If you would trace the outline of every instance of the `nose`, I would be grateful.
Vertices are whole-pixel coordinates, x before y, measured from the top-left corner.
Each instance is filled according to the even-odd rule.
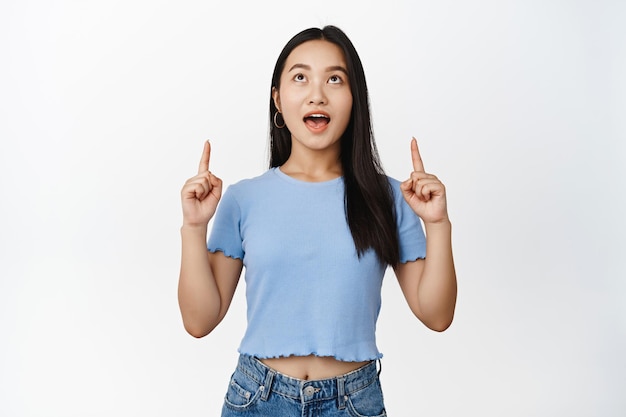
[[[327,103],[327,98],[324,92],[323,84],[319,83],[312,83],[310,92],[309,93],[309,99],[308,103],[318,105]]]

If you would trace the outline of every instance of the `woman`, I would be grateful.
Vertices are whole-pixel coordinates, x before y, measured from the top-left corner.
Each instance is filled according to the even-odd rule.
[[[198,173],[183,186],[182,262],[179,284],[179,302],[186,331],[199,338],[211,332],[226,314],[244,265],[246,269],[248,326],[240,346],[240,358],[225,399],[222,416],[343,416],[380,416],[385,414],[376,361],[382,357],[375,344],[375,327],[380,307],[380,291],[385,268],[391,264],[411,310],[429,328],[443,332],[452,322],[456,299],[456,281],[451,246],[451,225],[448,219],[444,186],[435,176],[425,173],[415,139],[410,142],[414,170],[403,184],[383,174],[372,135],[366,83],[362,64],[350,40],[337,27],[304,30],[289,41],[278,58],[273,74],[270,102],[270,168],[264,175],[232,185],[222,197],[222,181],[209,171],[210,144],[206,142]],[[207,247],[207,224],[217,211]],[[423,221],[428,239],[424,237],[419,218]]]

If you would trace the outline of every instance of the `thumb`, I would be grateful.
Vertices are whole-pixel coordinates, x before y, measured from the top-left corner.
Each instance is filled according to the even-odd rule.
[[[413,182],[412,179],[407,179],[409,180],[406,180],[400,184],[400,188],[403,193],[406,193],[411,191],[413,186]]]
[[[408,179],[400,184],[400,190],[403,196],[407,202],[411,200],[411,199],[414,195],[413,185],[413,181],[412,179]]]
[[[210,181],[212,189],[213,190],[211,190],[214,195],[221,196],[222,190],[222,184],[223,184],[222,180],[211,173],[210,176]]]

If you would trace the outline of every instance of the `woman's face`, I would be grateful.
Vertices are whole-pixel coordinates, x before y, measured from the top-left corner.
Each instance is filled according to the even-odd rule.
[[[323,40],[312,40],[304,43],[295,48],[287,58],[280,80],[280,90],[274,89],[273,94],[274,101],[292,135],[292,152],[301,146],[311,150],[328,150],[339,151],[340,145],[339,141],[350,120],[352,105],[352,98],[345,59],[342,51],[337,45]]]

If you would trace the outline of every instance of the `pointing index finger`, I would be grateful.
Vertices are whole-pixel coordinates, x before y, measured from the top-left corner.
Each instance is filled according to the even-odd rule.
[[[209,141],[207,140],[204,145],[204,147],[202,157],[199,166],[198,170],[198,174],[201,174],[209,170],[209,165],[211,150],[211,146]]]
[[[417,143],[417,140],[413,136],[411,143],[411,151],[413,167],[414,171],[419,172],[425,172],[424,167],[419,151]]]

